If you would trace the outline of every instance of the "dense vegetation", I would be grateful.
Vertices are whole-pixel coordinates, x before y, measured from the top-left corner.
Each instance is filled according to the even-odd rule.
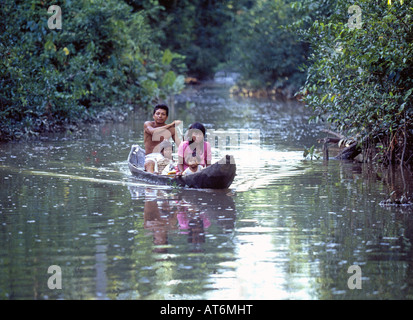
[[[254,89],[278,87],[294,84],[297,89],[305,74],[297,69],[305,60],[306,49],[291,32],[280,28],[291,20],[293,12],[288,4],[281,0],[270,1],[256,0],[185,0],[181,1],[157,0],[87,0],[75,1],[63,0],[51,2],[41,0],[21,1],[5,0],[2,9],[0,19],[1,42],[0,47],[1,72],[0,77],[0,126],[1,140],[27,136],[86,120],[93,120],[103,109],[110,108],[112,112],[121,111],[133,105],[145,107],[156,101],[178,93],[184,86],[183,74],[202,79],[211,78],[218,69],[230,69],[240,73],[241,85]],[[50,29],[48,25],[53,15],[47,12],[51,4],[62,7],[62,29]]]
[[[413,68],[412,1],[368,0],[353,1],[337,0],[180,0],[102,0],[18,1],[4,0],[0,16],[0,126],[1,140],[30,135],[80,121],[92,120],[105,108],[123,111],[133,105],[145,108],[160,99],[165,99],[181,91],[184,86],[184,75],[204,79],[212,77],[217,70],[230,70],[240,73],[239,85],[246,88],[271,90],[287,87],[297,91],[314,113],[314,119],[328,122],[333,129],[357,141],[366,158],[379,160],[385,163],[413,162],[412,147],[412,80]],[[47,10],[51,4],[62,7],[62,29],[49,29],[48,25],[51,15]],[[353,5],[359,6],[361,17],[347,10]]]
[[[240,85],[252,89],[270,89],[289,85],[297,89],[305,81],[305,73],[299,70],[299,66],[305,62],[308,50],[308,43],[300,41],[294,31],[288,30],[284,27],[294,21],[295,12],[288,1],[282,0],[184,0],[180,1],[160,0],[159,2],[164,9],[159,11],[158,18],[154,23],[162,28],[164,36],[160,39],[161,45],[185,56],[189,75],[202,79],[212,77],[217,70],[224,69],[238,72],[240,76]]]
[[[227,65],[241,74],[240,85],[252,90],[261,89],[273,90],[288,87],[295,92],[305,79],[305,72],[299,68],[306,62],[308,51],[308,43],[300,40],[295,31],[286,28],[296,19],[296,13],[288,2],[284,0],[275,0],[271,1],[257,1],[252,8],[237,15],[234,30],[234,39],[231,50],[231,59]]]
[[[312,54],[309,60],[307,71],[307,80],[301,92],[307,105],[314,110],[314,118],[321,119],[331,124],[334,129],[358,142],[365,159],[376,160],[388,164],[413,162],[413,154],[413,16],[412,1],[393,1],[363,0],[352,2],[342,0],[320,1],[307,0],[296,3],[297,11],[302,13],[302,18],[297,20],[298,29],[312,47]],[[361,16],[357,17],[357,11],[349,12],[350,5],[356,5]],[[310,9],[314,20],[308,23],[308,13]]]
[[[161,30],[152,28],[148,22],[151,10],[132,11],[132,7],[124,2],[116,0],[107,0],[55,1],[62,9],[62,29],[50,29],[48,22],[53,16],[47,12],[51,4],[41,0],[23,1],[5,0],[2,5],[0,20],[0,131],[2,140],[33,134],[83,120],[93,119],[98,112],[109,107],[113,110],[120,110],[129,105],[139,103],[146,104],[157,98],[164,98],[182,89],[184,82],[183,77],[177,75],[183,63],[181,56],[162,47],[151,39]]]

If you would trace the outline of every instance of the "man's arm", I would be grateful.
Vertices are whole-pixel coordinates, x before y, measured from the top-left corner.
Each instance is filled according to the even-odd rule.
[[[174,128],[171,129],[172,133],[172,138],[175,143],[177,148],[178,148],[182,141],[181,139],[182,137],[182,133],[176,129],[178,128],[181,123],[181,121],[176,119]]]
[[[174,127],[180,123],[182,121],[178,120],[176,120],[171,123],[172,124],[167,124],[163,126],[159,127],[153,127],[151,121],[146,121],[144,124],[144,131],[149,134],[153,136],[155,132],[160,131],[168,130],[169,132],[169,129]]]
[[[176,126],[182,122],[180,120],[176,120],[169,124],[159,127],[154,127],[153,122],[149,121],[145,122],[144,125],[145,144],[145,148],[146,154],[159,151],[155,151],[156,147],[160,142],[164,140],[168,140],[172,138],[178,148],[181,142],[179,134],[176,134]]]

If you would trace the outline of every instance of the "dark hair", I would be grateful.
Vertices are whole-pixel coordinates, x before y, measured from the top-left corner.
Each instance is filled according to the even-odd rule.
[[[206,130],[205,128],[201,123],[197,122],[196,122],[191,125],[190,124],[189,130],[192,129],[197,129],[201,131],[203,134],[205,138]]]
[[[200,130],[203,134],[203,135],[205,139],[206,130],[204,126],[200,123],[198,122],[194,122],[188,129],[188,130],[195,129]],[[192,136],[188,136],[189,145],[191,145],[194,141],[192,140]],[[193,155],[195,158],[196,152],[196,148],[194,148],[192,153],[192,157]],[[203,145],[199,147],[202,149],[201,153],[203,150]]]
[[[154,115],[155,113],[158,109],[162,109],[166,111],[166,114],[168,117],[169,113],[169,109],[167,105],[163,104],[159,104],[155,106],[153,112]]]

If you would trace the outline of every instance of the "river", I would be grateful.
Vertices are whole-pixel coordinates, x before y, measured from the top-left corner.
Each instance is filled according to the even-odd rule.
[[[204,123],[208,132],[235,132],[246,139],[212,148],[215,160],[226,153],[234,155],[238,174],[229,190],[190,190],[148,185],[131,176],[126,161],[131,145],[143,142],[143,122],[151,117],[147,111],[137,112],[124,123],[108,123],[93,127],[74,138],[69,135],[53,135],[48,140],[0,144],[0,299],[298,299],[322,300],[333,299],[413,299],[413,221],[411,209],[402,207],[384,207],[379,204],[399,187],[412,185],[411,178],[400,179],[398,172],[377,173],[366,165],[332,160],[325,162],[321,159],[304,159],[302,150],[317,144],[316,139],[324,136],[319,125],[308,124],[309,111],[297,102],[286,102],[261,99],[231,97],[226,84],[216,82],[190,88],[175,99],[175,107],[169,120],[182,119],[185,128],[195,120]]]

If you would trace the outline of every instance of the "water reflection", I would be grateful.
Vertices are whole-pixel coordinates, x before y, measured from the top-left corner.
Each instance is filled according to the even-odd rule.
[[[96,241],[95,253],[95,257],[96,265],[95,263],[96,277],[96,295],[97,299],[106,299],[107,281],[107,273],[106,275],[107,269],[107,244],[106,246],[107,239],[103,239],[97,238]]]
[[[157,200],[146,200],[144,208],[144,228],[151,231],[153,235],[153,243],[157,246],[164,245],[168,245],[168,235],[169,229],[175,229],[177,224],[177,213],[176,209],[172,209],[167,201],[163,202],[159,208]],[[154,252],[167,252],[167,248],[159,248],[155,247]]]
[[[263,136],[259,144],[234,146],[224,151],[234,155],[238,172],[230,191],[189,190],[146,185],[131,178],[126,159],[131,144],[142,142],[142,123],[149,117],[141,114],[126,124],[108,124],[82,139],[0,145],[0,299],[304,299],[413,299],[413,216],[411,207],[381,205],[384,199],[412,191],[413,183],[410,173],[392,169],[379,171],[360,164],[303,160],[301,146],[314,144],[315,128],[307,125],[301,109],[294,106],[259,101],[227,100],[222,87],[209,89],[192,99],[194,105],[183,106],[177,103],[177,117],[188,123],[198,119],[215,129],[259,128]],[[50,290],[47,286],[47,270],[50,265],[61,265],[63,274],[63,290]],[[363,290],[350,290],[347,285],[349,265],[358,264],[362,269]]]
[[[161,253],[167,253],[170,249],[168,238],[169,233],[176,231],[180,235],[186,238],[187,243],[191,244],[190,251],[195,252],[202,252],[206,249],[202,246],[206,241],[206,234],[212,223],[216,223],[224,232],[229,232],[234,228],[236,216],[235,204],[230,190],[214,190],[208,191],[186,190],[173,191],[136,186],[128,186],[132,199],[136,200],[140,199],[144,199],[144,227],[153,236],[154,252]]]
[[[138,204],[143,203],[141,214],[143,218],[142,227],[145,233],[137,235],[141,240],[143,235],[146,240],[151,242],[151,253],[145,257],[146,263],[140,262],[139,279],[139,293],[147,299],[174,299],[203,298],[205,291],[210,291],[211,275],[216,273],[219,264],[233,259],[234,249],[231,240],[234,231],[237,214],[234,199],[235,195],[229,190],[212,190],[164,189],[153,186],[128,186],[132,202]],[[141,257],[142,239],[139,244],[132,249],[136,251],[136,256]],[[147,286],[147,291],[143,290],[143,286]]]

